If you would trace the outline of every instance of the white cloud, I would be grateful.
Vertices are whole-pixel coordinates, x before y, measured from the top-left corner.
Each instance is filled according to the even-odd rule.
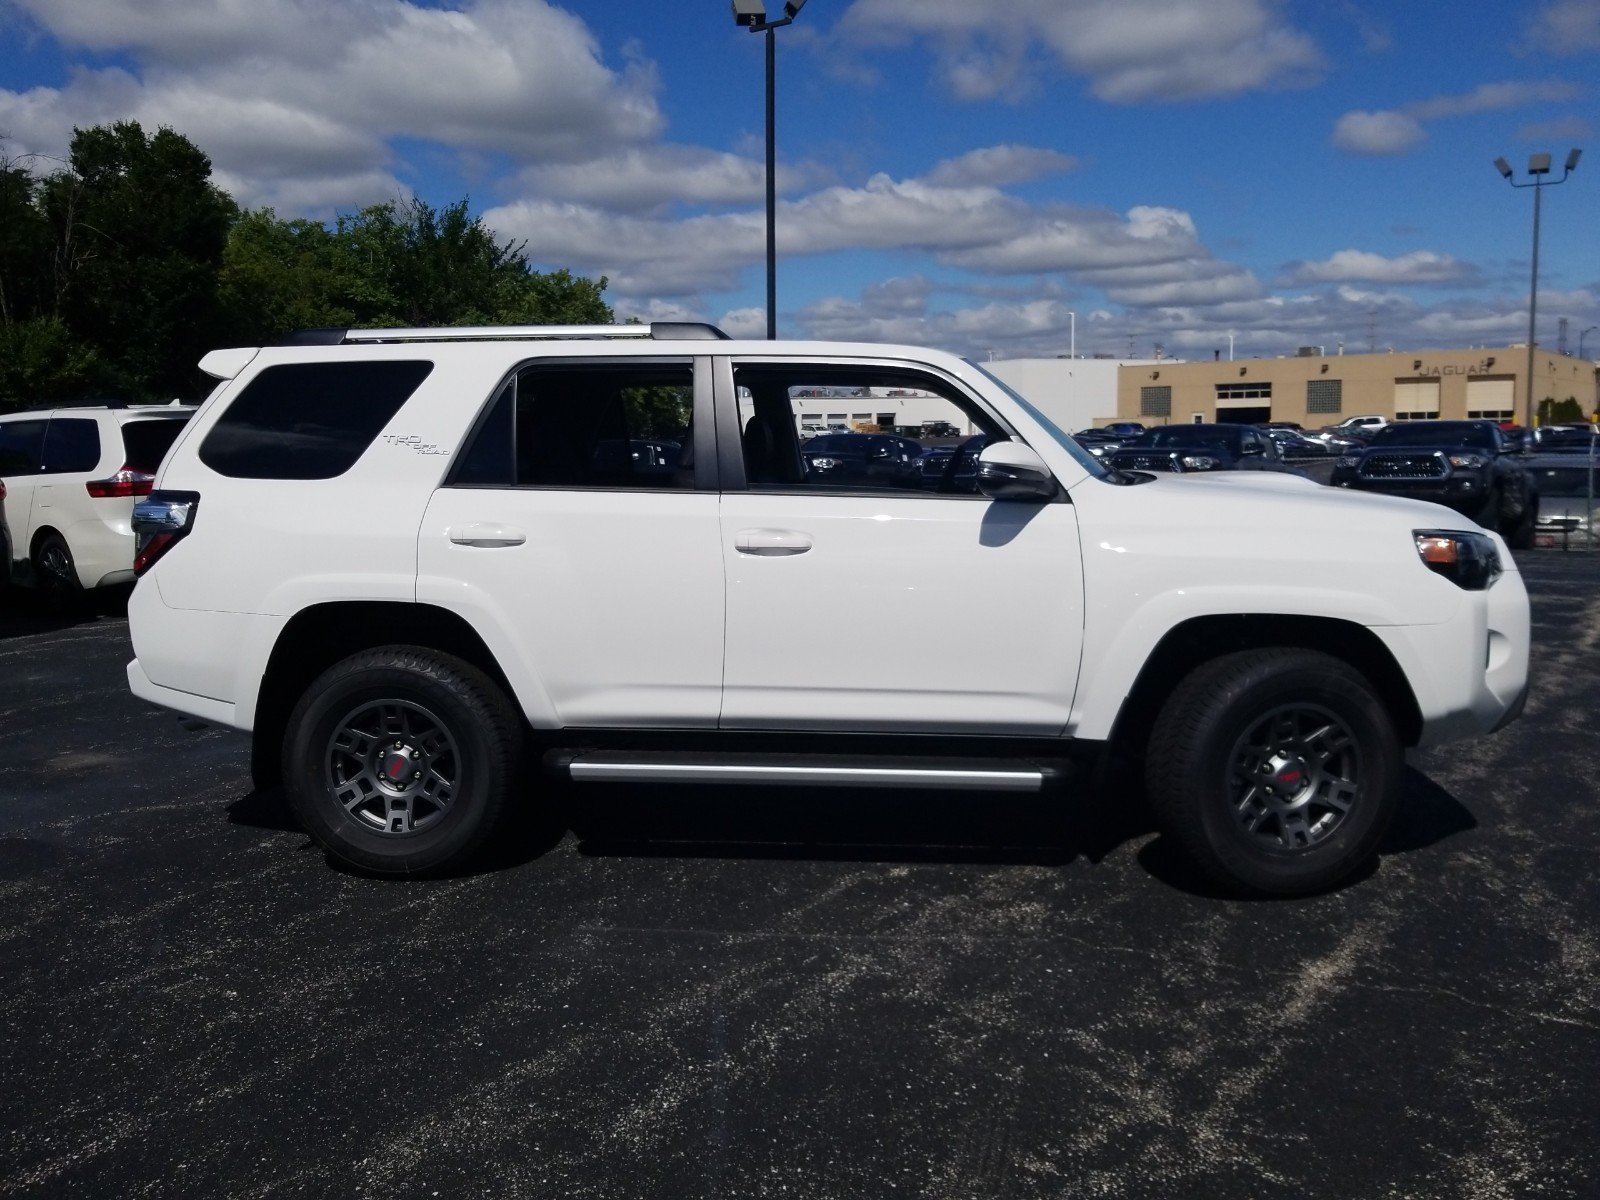
[[[900,42],[911,36],[928,38],[936,46],[942,78],[957,95],[971,100],[1013,94],[1024,88],[1035,59],[1041,54],[1054,58],[1064,69],[1086,76],[1096,97],[1113,102],[1169,101],[1238,94],[1262,88],[1301,85],[1321,75],[1322,57],[1309,37],[1288,23],[1281,0],[1009,0],[1002,11],[966,0],[856,0],[839,24],[844,45]]]
[[[1339,118],[1333,131],[1333,144],[1344,150],[1367,155],[1396,155],[1406,152],[1425,140],[1426,134],[1418,121],[1400,112],[1392,111],[1352,111]]]
[[[411,137],[459,150],[489,150],[528,162],[571,161],[652,141],[663,126],[651,70],[636,64],[616,72],[602,63],[594,37],[578,18],[541,0],[470,0],[461,10],[440,10],[401,0],[144,0],[115,4],[95,0],[15,0],[41,28],[69,46],[128,56],[135,69],[76,70],[65,87],[0,92],[0,125],[23,151],[62,155],[73,128],[127,117],[179,129],[209,153],[246,204],[298,191],[312,207],[349,203],[364,179],[392,194],[387,139]]]
[[[1053,150],[1017,145],[1000,145],[970,151],[960,156],[940,162],[926,176],[927,182],[940,186],[979,186],[1002,187],[1074,170],[1079,162],[1073,157]]]
[[[1469,281],[1477,276],[1475,269],[1451,256],[1429,251],[1414,251],[1396,258],[1386,258],[1379,254],[1346,248],[1321,261],[1302,261],[1288,264],[1283,282],[1293,287],[1322,283],[1359,281],[1393,285],[1400,284],[1426,284]]]
[[[1600,0],[1548,0],[1539,9],[1529,24],[1525,48],[1531,54],[1577,54],[1600,50]]]
[[[522,181],[535,192],[549,197],[592,203],[612,210],[629,211],[653,208],[668,204],[717,205],[759,202],[765,194],[765,163],[748,157],[696,147],[677,145],[637,146],[587,161],[555,163],[528,169]],[[779,169],[777,184],[779,193],[791,192],[819,173],[814,169]]]
[[[1546,103],[1564,102],[1582,96],[1583,89],[1565,80],[1503,82],[1484,84],[1465,94],[1435,97],[1405,105],[1396,110],[1354,111],[1342,115],[1335,124],[1332,140],[1339,148],[1360,154],[1382,156],[1405,153],[1427,139],[1424,122]]]

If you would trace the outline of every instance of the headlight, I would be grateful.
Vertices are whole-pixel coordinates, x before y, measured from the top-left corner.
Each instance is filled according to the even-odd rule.
[[[1486,465],[1486,461],[1483,457],[1473,454],[1448,455],[1448,461],[1452,467],[1466,469],[1479,469]]]
[[[1495,543],[1487,534],[1460,531],[1416,530],[1413,534],[1417,551],[1424,564],[1431,570],[1449,579],[1465,590],[1484,590],[1502,574],[1502,566]]]
[[[1354,469],[1358,467],[1361,461],[1360,455],[1350,454],[1339,455],[1336,466],[1340,468],[1350,469]]]
[[[1192,470],[1208,470],[1215,469],[1221,466],[1221,461],[1211,456],[1201,455],[1186,455],[1181,457],[1180,462],[1185,469]]]
[[[831,457],[815,457],[810,460],[811,467],[820,470],[829,470],[833,469],[839,465],[839,460]]]

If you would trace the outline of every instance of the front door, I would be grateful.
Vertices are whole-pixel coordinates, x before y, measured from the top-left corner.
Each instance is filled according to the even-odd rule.
[[[721,725],[731,729],[788,728],[858,732],[975,732],[1056,736],[1067,723],[1081,654],[1083,594],[1076,512],[1068,501],[1034,504],[992,501],[976,490],[974,456],[988,440],[1012,436],[1002,423],[950,381],[928,373],[792,361],[735,363],[727,397],[719,395],[719,432],[741,446],[746,487],[724,490],[720,535],[727,579],[727,632]],[[835,480],[795,447],[794,399],[820,391],[857,398],[896,395],[915,417],[907,426],[943,420],[966,435],[952,447],[946,437],[925,445],[921,469],[897,478]]]

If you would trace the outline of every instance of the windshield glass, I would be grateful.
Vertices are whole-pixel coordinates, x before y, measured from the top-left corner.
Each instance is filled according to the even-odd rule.
[[[1167,448],[1198,448],[1231,451],[1238,441],[1237,433],[1212,426],[1186,425],[1165,427],[1149,431],[1138,439],[1133,445]]]
[[[1374,448],[1420,446],[1440,447],[1459,446],[1488,450],[1496,449],[1496,441],[1492,426],[1474,422],[1418,421],[1391,425],[1378,432],[1369,443]]]
[[[1109,474],[1108,468],[1087,451],[1066,432],[1007,384],[975,362],[963,360],[1000,389],[1031,417],[1080,465],[1091,475],[1103,478]]]
[[[1592,482],[1585,477],[1590,473],[1582,464],[1569,467],[1554,467],[1537,469],[1534,473],[1535,484],[1540,495],[1548,497],[1574,497],[1590,495],[1592,487],[1593,494],[1600,496],[1600,470],[1592,472],[1596,477]]]

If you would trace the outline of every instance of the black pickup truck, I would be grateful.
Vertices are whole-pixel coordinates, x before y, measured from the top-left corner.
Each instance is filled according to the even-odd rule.
[[[1538,493],[1533,479],[1498,426],[1492,421],[1423,420],[1394,423],[1377,432],[1364,449],[1344,454],[1336,461],[1331,484],[1437,502],[1463,513],[1483,527],[1499,531],[1513,549],[1532,548],[1538,511]]]

